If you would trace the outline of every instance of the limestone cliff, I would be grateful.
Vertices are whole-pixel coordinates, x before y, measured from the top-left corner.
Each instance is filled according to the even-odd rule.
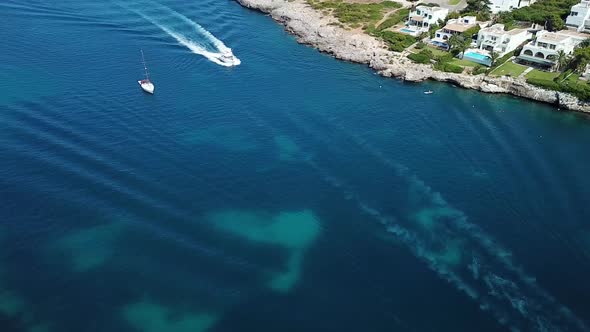
[[[525,79],[519,79],[507,77],[488,77],[481,75],[474,76],[467,74],[459,74],[436,71],[429,65],[416,64],[406,58],[406,54],[390,51],[382,41],[363,33],[348,31],[337,26],[329,25],[331,19],[323,17],[321,13],[313,9],[303,0],[235,0],[243,6],[270,14],[272,18],[283,24],[288,31],[297,37],[300,43],[307,44],[323,52],[328,53],[339,59],[354,62],[367,64],[381,75],[388,77],[396,77],[407,81],[418,82],[430,79],[452,83],[464,88],[473,89],[489,93],[505,93],[542,102],[553,104],[561,108],[582,112],[590,113],[590,103],[580,101],[573,95],[543,89],[526,83]]]

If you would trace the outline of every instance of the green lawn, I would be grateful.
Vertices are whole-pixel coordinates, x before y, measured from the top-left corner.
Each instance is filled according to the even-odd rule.
[[[575,74],[571,75],[568,79],[568,80],[578,82],[578,81],[580,77],[580,75],[578,74]]]
[[[449,0],[449,5],[455,5],[460,4],[458,3],[462,0]]]
[[[568,72],[562,74],[555,72],[551,73],[535,70],[526,75],[528,84],[529,83],[546,89],[570,93],[583,100],[590,100],[590,85],[586,82],[582,80],[579,80],[579,75],[575,74],[569,75]],[[554,81],[553,79],[557,77]]]
[[[450,63],[458,65],[465,67],[474,67],[478,65],[477,63],[465,59],[461,59],[455,58],[454,59],[450,61]]]
[[[574,74],[568,75],[567,74],[567,79],[564,80],[571,83],[578,83],[580,75],[575,73]]]
[[[535,69],[534,69],[526,75],[526,78],[539,79],[550,81],[551,81],[560,74],[557,72],[548,72]]]
[[[495,69],[489,74],[492,76],[502,76],[507,75],[512,77],[516,77],[523,73],[528,67],[514,63],[512,61],[508,61],[503,64]]]
[[[436,48],[429,45],[428,44],[428,49],[431,50],[434,56],[444,56],[449,54],[449,52],[441,50],[441,49]]]

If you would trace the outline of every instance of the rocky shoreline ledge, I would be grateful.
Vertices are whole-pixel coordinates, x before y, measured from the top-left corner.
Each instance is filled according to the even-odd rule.
[[[393,77],[412,82],[419,82],[430,79],[443,82],[449,82],[461,87],[489,93],[502,93],[509,94],[555,105],[560,108],[579,112],[590,113],[590,103],[581,101],[571,94],[543,89],[529,84],[522,78],[500,77],[492,77],[481,74],[476,76],[468,74],[459,74],[436,71],[429,65],[417,64],[408,59],[405,52],[401,53],[390,51],[382,41],[363,33],[351,31],[332,25],[328,25],[329,21],[319,12],[310,7],[304,0],[235,0],[242,6],[260,11],[268,14],[274,19],[284,25],[289,32],[296,36],[300,43],[309,45],[338,59],[359,63],[367,64],[381,75],[387,77]]]

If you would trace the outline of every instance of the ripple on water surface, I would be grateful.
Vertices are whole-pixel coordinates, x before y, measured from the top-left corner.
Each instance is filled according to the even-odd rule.
[[[590,161],[582,142],[590,141],[587,123],[542,106],[496,95],[490,96],[431,83],[417,86],[377,77],[365,67],[340,62],[299,45],[268,17],[241,8],[234,1],[61,1],[57,3],[8,0],[0,4],[0,29],[5,32],[0,57],[0,193],[5,209],[0,209],[0,275],[0,321],[9,325],[8,331],[240,331],[252,321],[253,330],[284,329],[287,323],[293,330],[413,330],[506,331],[584,331],[590,306],[587,282],[590,252],[587,166]],[[198,52],[216,52],[230,46],[245,63],[232,69],[219,66]],[[136,82],[142,74],[139,49],[144,49],[157,90],[154,96],[143,95]],[[456,295],[453,310],[439,309]],[[435,95],[423,96],[424,89],[435,89]],[[400,250],[391,257],[389,247]]]

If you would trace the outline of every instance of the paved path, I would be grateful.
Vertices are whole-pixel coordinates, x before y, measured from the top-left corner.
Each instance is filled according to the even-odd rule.
[[[527,74],[535,68],[529,67],[525,70],[525,71],[518,76],[518,78],[524,78],[526,74]]]
[[[395,13],[401,9],[407,7],[405,6],[400,8],[399,8],[386,13],[381,20],[378,21],[375,25],[375,27],[379,26],[382,23],[387,19],[389,18],[389,16]],[[405,19],[401,21],[403,22],[402,23],[406,20]]]

